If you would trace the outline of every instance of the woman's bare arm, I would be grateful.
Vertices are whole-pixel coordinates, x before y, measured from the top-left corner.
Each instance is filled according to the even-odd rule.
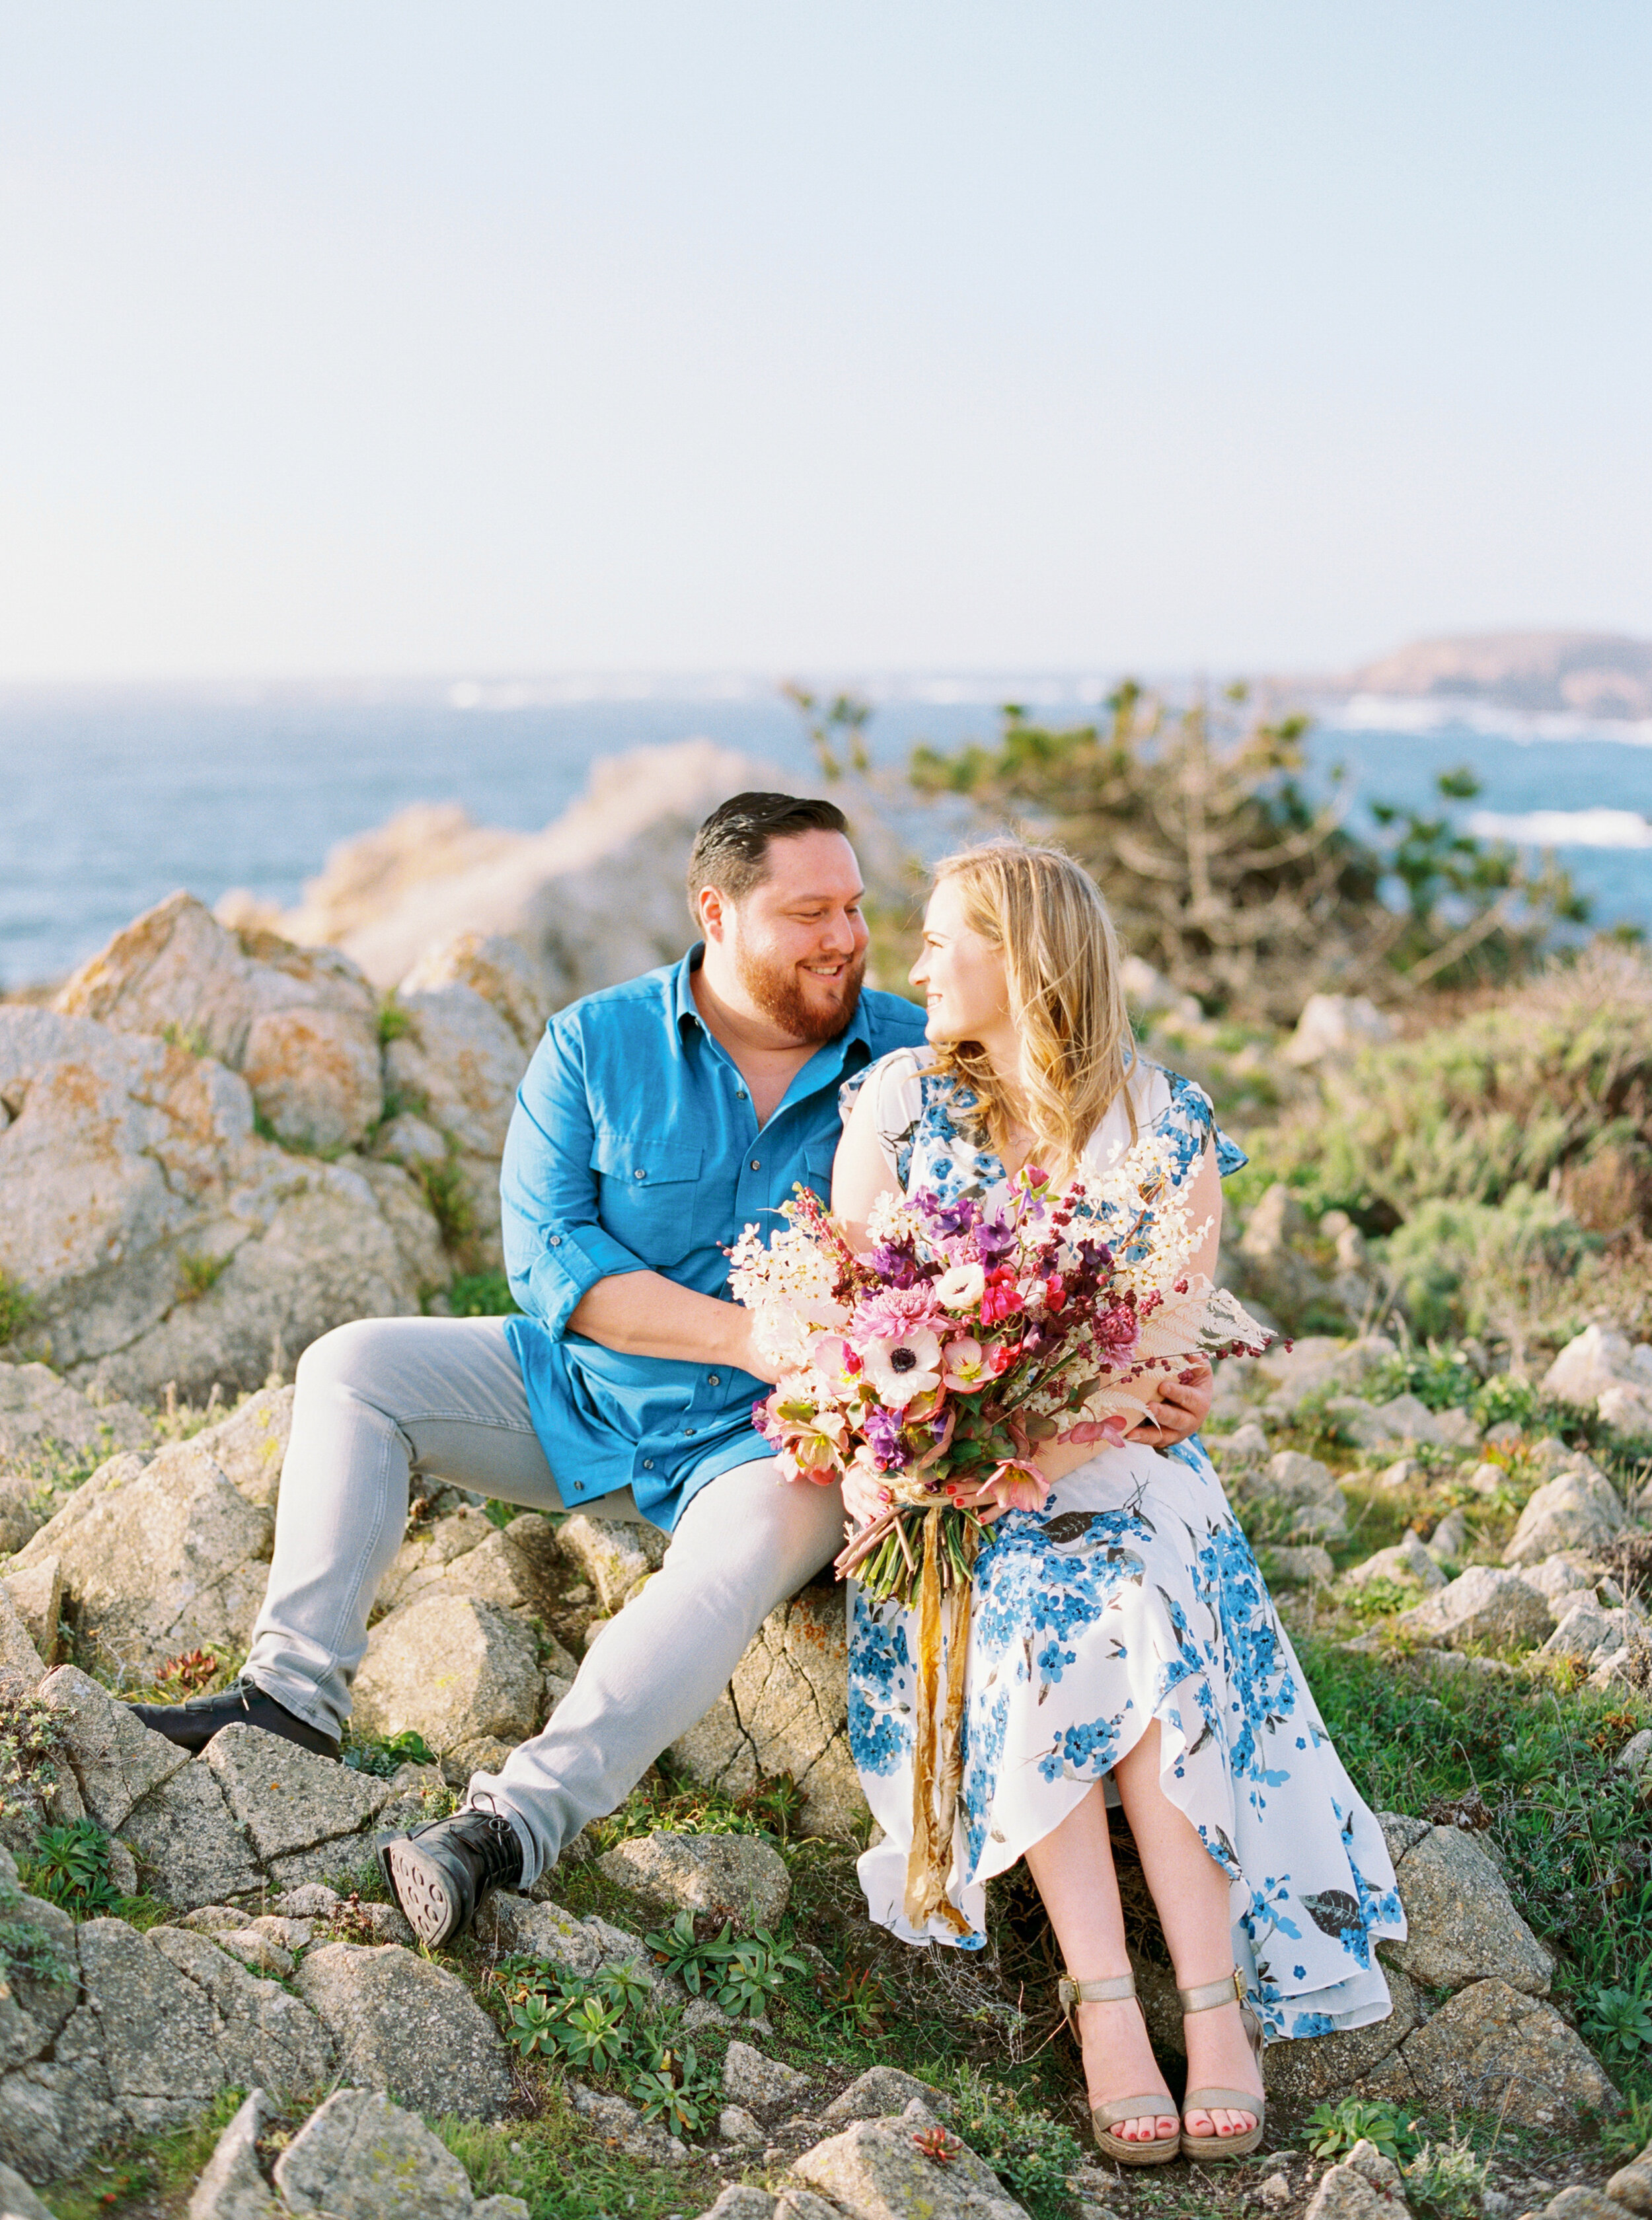
[[[899,1193],[899,1184],[878,1136],[872,1096],[875,1081],[862,1087],[855,1101],[835,1157],[832,1184],[832,1207],[856,1250],[863,1253],[870,1246],[865,1224],[873,1205],[882,1195]]]

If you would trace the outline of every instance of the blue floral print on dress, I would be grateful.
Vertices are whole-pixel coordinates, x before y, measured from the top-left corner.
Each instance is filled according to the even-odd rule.
[[[1387,2017],[1390,1999],[1372,1945],[1406,1929],[1382,1833],[1337,1759],[1256,1562],[1197,1438],[1158,1452],[1137,1444],[1104,1451],[1057,1483],[1040,1512],[1007,1512],[990,1526],[978,1558],[967,1653],[962,1787],[951,1898],[969,1927],[963,1937],[938,1921],[919,1936],[904,1921],[905,1855],[911,1838],[913,1674],[909,1614],[891,1603],[874,1610],[854,1591],[849,1673],[849,1745],[884,1839],[859,1861],[873,1917],[909,1940],[983,1946],[985,1879],[1008,1869],[1158,1724],[1161,1785],[1231,1883],[1234,1955],[1269,2041],[1360,2026]],[[904,1191],[982,1200],[1004,1183],[1004,1167],[987,1145],[972,1092],[925,1069],[926,1051],[901,1051],[870,1069],[881,1144]],[[1139,1131],[1169,1139],[1184,1180],[1212,1146],[1224,1176],[1246,1159],[1216,1126],[1208,1097],[1190,1080],[1143,1064],[1132,1092]],[[1128,1112],[1117,1104],[1085,1154],[1098,1163],[1130,1139]]]

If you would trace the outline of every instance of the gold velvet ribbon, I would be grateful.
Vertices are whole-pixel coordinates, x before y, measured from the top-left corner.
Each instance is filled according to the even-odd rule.
[[[966,1578],[952,1577],[944,1612],[942,1510],[929,1511],[923,1522],[923,1559],[917,1600],[918,1639],[914,1734],[913,1837],[907,1864],[904,1908],[908,1923],[920,1933],[937,1915],[961,1936],[969,1933],[969,1923],[947,1897],[963,1767],[962,1728],[973,1586]],[[969,1558],[974,1558],[973,1535],[963,1543]]]

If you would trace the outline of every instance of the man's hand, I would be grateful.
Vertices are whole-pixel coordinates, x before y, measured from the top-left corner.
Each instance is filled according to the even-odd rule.
[[[1202,1356],[1191,1358],[1180,1375],[1168,1378],[1162,1386],[1155,1409],[1159,1414],[1157,1424],[1145,1420],[1126,1434],[1125,1440],[1156,1448],[1167,1447],[1197,1432],[1208,1416],[1213,1397],[1213,1371],[1208,1361]]]

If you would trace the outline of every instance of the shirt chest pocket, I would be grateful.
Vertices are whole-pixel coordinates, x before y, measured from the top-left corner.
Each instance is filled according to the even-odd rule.
[[[832,1171],[838,1135],[835,1132],[818,1141],[811,1139],[806,1146],[805,1162],[798,1172],[799,1182],[812,1189],[824,1205],[830,1207]]]
[[[695,1207],[704,1154],[701,1146],[658,1140],[645,1134],[627,1136],[600,1132],[595,1138],[590,1162],[598,1182],[598,1215],[603,1226],[651,1268],[662,1269],[682,1260],[695,1244]]]

